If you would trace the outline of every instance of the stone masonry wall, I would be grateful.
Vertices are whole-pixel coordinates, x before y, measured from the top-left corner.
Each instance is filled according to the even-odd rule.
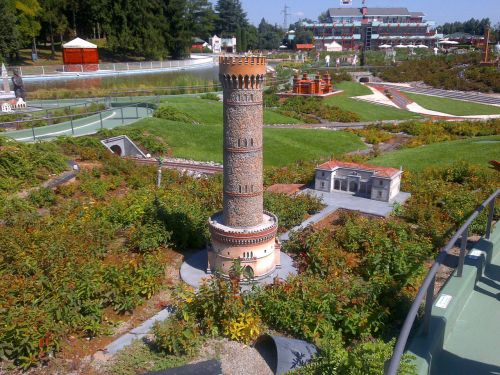
[[[262,130],[263,117],[262,96],[262,91],[253,89],[241,89],[225,88],[224,93],[224,224],[233,227],[249,227],[258,225],[262,223],[263,207],[263,166],[262,147],[263,143]]]

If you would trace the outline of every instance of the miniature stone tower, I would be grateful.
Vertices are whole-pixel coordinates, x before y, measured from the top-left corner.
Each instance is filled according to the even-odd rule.
[[[240,260],[244,275],[257,280],[270,275],[280,265],[280,244],[276,237],[278,222],[276,215],[263,211],[263,89],[266,71],[266,58],[251,56],[249,57],[219,57],[219,77],[223,86],[224,114],[224,162],[223,211],[210,218],[209,225],[212,241],[208,248],[209,271],[217,271],[224,277],[228,277],[235,258]]]

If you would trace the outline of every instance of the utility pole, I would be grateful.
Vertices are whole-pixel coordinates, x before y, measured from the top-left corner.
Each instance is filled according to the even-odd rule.
[[[288,26],[288,17],[292,15],[293,14],[289,13],[290,7],[286,5],[286,2],[284,8],[281,12],[283,15],[284,13],[284,20],[283,27],[285,31],[287,30]]]
[[[163,157],[159,157],[156,159],[158,163],[157,178],[157,185],[156,183],[158,190],[161,186],[162,172],[162,168],[164,159]]]

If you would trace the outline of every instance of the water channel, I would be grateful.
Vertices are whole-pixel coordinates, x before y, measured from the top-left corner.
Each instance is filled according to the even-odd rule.
[[[32,92],[40,89],[47,90],[61,89],[74,90],[97,88],[116,90],[131,90],[144,88],[201,85],[207,81],[218,81],[218,66],[182,71],[158,72],[151,73],[124,75],[126,74],[118,74],[113,76],[93,77],[77,77],[65,79],[57,79],[25,80],[25,87],[28,92]]]

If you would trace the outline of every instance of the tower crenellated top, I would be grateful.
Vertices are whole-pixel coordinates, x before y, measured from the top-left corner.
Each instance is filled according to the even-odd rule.
[[[266,74],[267,62],[267,58],[260,56],[219,56],[219,70],[220,74],[226,75],[226,74],[238,76],[239,75],[243,76],[248,75],[262,75]]]

